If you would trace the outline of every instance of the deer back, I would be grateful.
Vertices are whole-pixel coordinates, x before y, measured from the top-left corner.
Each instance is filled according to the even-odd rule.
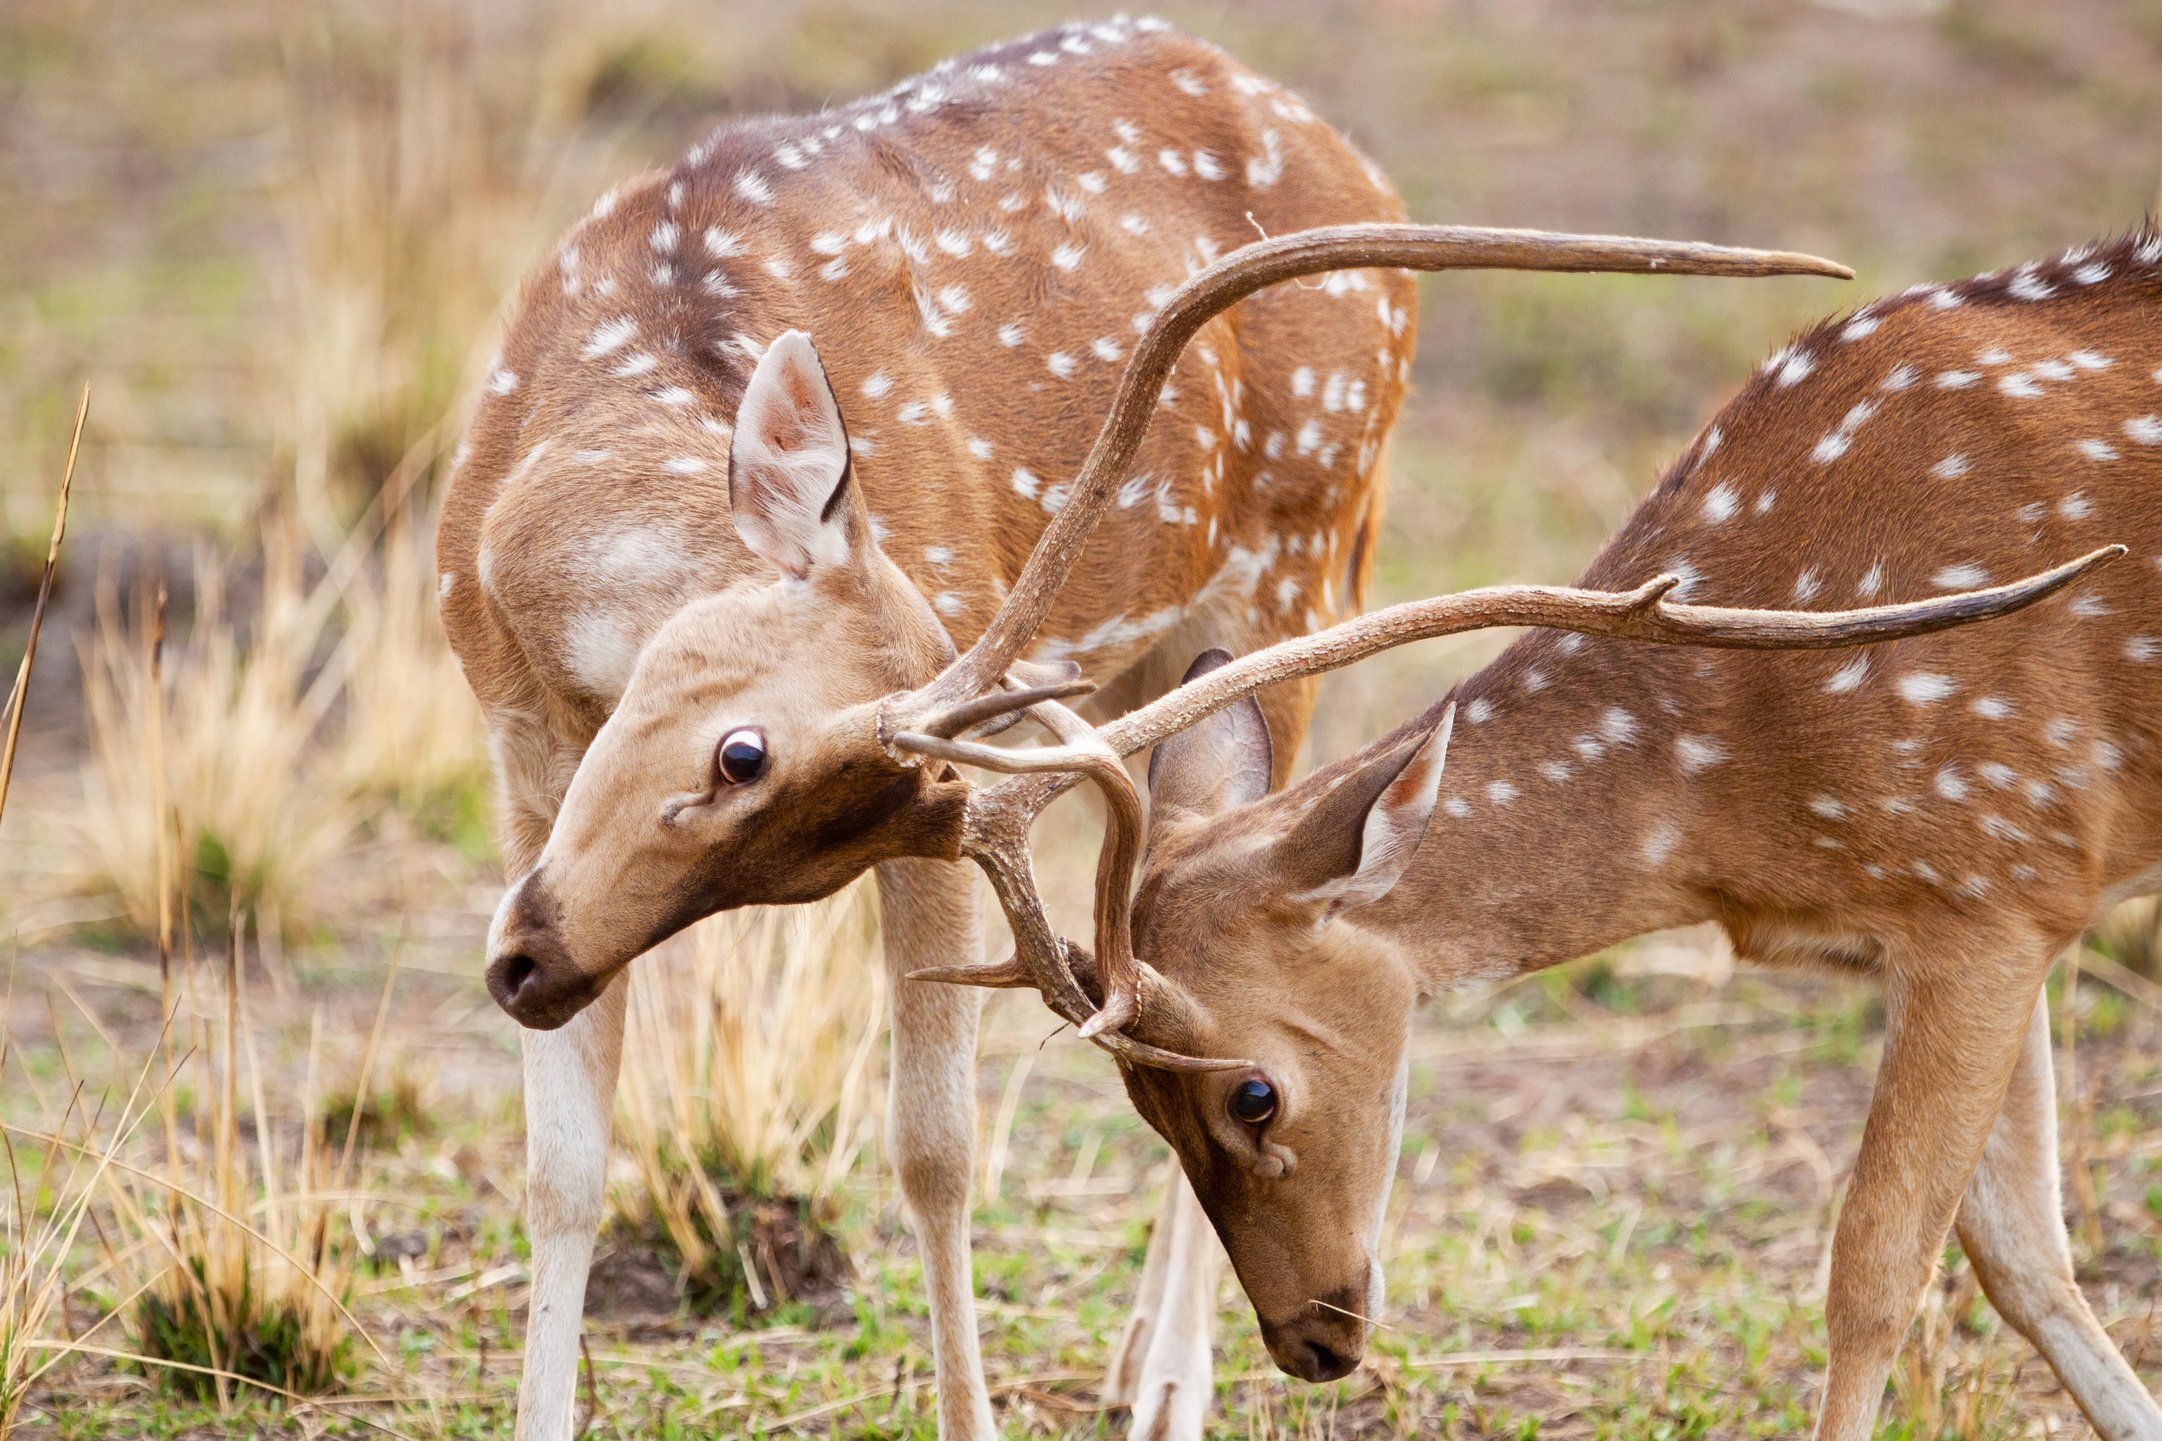
[[[1745,944],[1778,949],[1781,936],[1820,936],[1812,948],[1856,960],[1874,952],[1866,938],[1936,925],[1926,917],[2019,909],[2044,930],[2067,935],[2162,863],[2162,510],[2162,237],[2149,232],[1950,285],[1919,287],[1815,328],[1778,352],[1695,441],[1581,579],[1590,589],[1621,589],[1666,570],[1685,577],[1676,597],[1708,604],[1826,609],[1907,600],[2004,581],[2110,542],[2133,552],[2063,593],[2000,621],[1846,652],[1685,652],[1537,632],[1457,690],[1461,724],[1436,818],[1433,868],[1446,873],[1452,837],[1502,850],[1513,873],[1548,864],[1616,893],[1611,920],[1596,903],[1536,944],[1518,917],[1495,965],[1564,958],[1710,907]],[[1550,849],[1562,808],[1597,822],[1603,859]],[[1449,884],[1438,879],[1399,903],[1441,902]]]
[[[790,326],[810,332],[829,371],[878,539],[963,643],[984,626],[1087,450],[1133,338],[1177,281],[1255,234],[1402,215],[1380,173],[1289,92],[1159,23],[1121,21],[1062,29],[976,53],[835,112],[726,125],[675,165],[610,191],[526,281],[446,497],[440,540],[444,620],[474,686],[490,709],[550,707],[590,732],[608,713],[646,636],[691,598],[767,574],[736,538],[727,507],[726,466],[736,403],[762,346]],[[1211,324],[1180,364],[1133,474],[1054,611],[1039,650],[1115,674],[1199,604],[1249,607],[1259,628],[1302,629],[1355,603],[1371,478],[1410,365],[1412,284],[1401,272],[1351,272],[1254,296]]]

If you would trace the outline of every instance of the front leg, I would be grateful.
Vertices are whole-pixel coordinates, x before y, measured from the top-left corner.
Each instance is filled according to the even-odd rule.
[[[1129,1435],[1137,1441],[1200,1441],[1212,1389],[1212,1334],[1222,1250],[1181,1166],[1171,1163],[1163,1208],[1153,1231],[1134,1312],[1121,1337],[1105,1381],[1105,1401],[1131,1408]]]
[[[2046,1001],[2038,996],[2005,1102],[1963,1201],[1957,1223],[1962,1247],[1996,1310],[2041,1352],[2097,1433],[2108,1441],[2162,1441],[2162,1413],[2085,1302],[2075,1279],[2064,1222],[2057,1159],[2056,1102]]]
[[[532,1256],[530,1296],[516,1427],[517,1441],[568,1441],[572,1435],[584,1293],[603,1209],[614,1094],[618,1075],[629,975],[620,973],[586,1009],[557,1031],[522,1031],[527,1135],[527,1231]]]
[[[911,1210],[929,1291],[941,1441],[992,1441],[996,1434],[983,1375],[974,1314],[970,1242],[970,1201],[976,1122],[974,1070],[982,992],[970,987],[907,980],[910,970],[964,964],[982,959],[978,880],[971,868],[952,862],[901,859],[877,867],[883,948],[892,986],[892,1071],[889,1106],[889,1151]]]
[[[1827,1306],[1829,1366],[1816,1432],[1819,1441],[1869,1441],[1889,1373],[2000,1109],[2053,951],[2039,946],[2012,953],[1951,945],[1922,955],[1909,950],[1888,959],[1886,1044],[1856,1166],[1835,1234]]]

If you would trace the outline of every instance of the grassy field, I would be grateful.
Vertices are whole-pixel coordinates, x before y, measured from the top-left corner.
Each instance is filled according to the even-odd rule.
[[[678,153],[714,114],[812,106],[878,87],[956,50],[1070,14],[1037,3],[512,5],[14,0],[0,16],[0,576],[0,663],[19,657],[79,384],[95,387],[69,539],[0,839],[0,929],[9,961],[0,1070],[0,1432],[42,1437],[506,1434],[525,1302],[517,1035],[478,985],[480,940],[499,891],[476,715],[432,625],[429,508],[508,289],[556,231],[614,177]],[[1813,249],[1855,265],[1861,284],[1469,276],[1427,281],[1417,385],[1397,438],[1379,598],[1572,573],[1719,399],[1797,324],[1880,290],[2024,258],[2129,226],[2162,186],[2162,5],[1904,0],[1590,6],[1271,0],[1162,10],[1299,88],[1396,176],[1419,219],[1633,231]],[[1822,1360],[1826,1249],[1867,1100],[1882,1018],[1869,990],[1834,980],[1736,973],[1717,938],[1691,932],[1425,1012],[1390,1222],[1390,1324],[1355,1377],[1310,1388],[1276,1374],[1227,1282],[1212,1433],[1228,1437],[1723,1437],[1797,1432]],[[882,1082],[868,896],[803,917],[743,917],[664,960],[681,1009],[655,1012],[610,1176],[619,1219],[594,1278],[588,1435],[934,1435],[922,1287],[876,1136]],[[983,1048],[977,1269],[993,1395],[1011,1435],[1118,1435],[1096,1387],[1134,1286],[1166,1159],[1101,1058],[1016,997],[997,997]],[[2060,1022],[2068,1191],[2082,1284],[2143,1375],[2162,1385],[2162,1008],[2150,911],[2096,938]],[[2043,1365],[1995,1320],[1954,1248],[1897,1372],[1886,1434],[1913,1438],[2077,1435],[2082,1423]],[[1490,638],[1392,655],[1330,682],[1309,758],[1355,747],[1499,644]],[[739,1191],[790,1197],[837,1236],[850,1276],[786,1299],[757,1246],[718,1243]],[[1044,867],[1064,920],[1085,916],[1083,827],[1050,826]],[[241,1336],[286,1359],[288,1399],[215,1375],[251,1369]],[[730,1302],[689,1305],[675,1259],[689,1253]]]

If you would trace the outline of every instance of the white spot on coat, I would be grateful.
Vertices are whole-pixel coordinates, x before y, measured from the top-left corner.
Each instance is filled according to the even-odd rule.
[[[1680,832],[1672,822],[1662,821],[1653,826],[1642,839],[1640,851],[1646,863],[1654,867],[1662,866],[1680,842]]]
[[[1684,774],[1696,774],[1727,759],[1728,753],[1724,746],[1710,738],[1683,734],[1675,740],[1674,745],[1678,765]]]
[[[602,357],[619,348],[635,335],[638,329],[636,321],[630,315],[620,315],[596,327],[582,351],[583,358],[590,360]]]
[[[1896,685],[1900,695],[1911,704],[1921,705],[1934,704],[1957,692],[1958,684],[1951,678],[1941,674],[1925,672],[1913,672],[1900,677]]]

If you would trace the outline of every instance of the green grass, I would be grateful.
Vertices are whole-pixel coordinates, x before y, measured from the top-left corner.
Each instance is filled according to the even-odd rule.
[[[1223,1289],[1212,1437],[1777,1437],[1803,1427],[1825,1344],[1816,1277],[1838,1179],[1852,1163],[1879,1024],[1856,987],[1744,973],[1723,985],[1640,973],[1624,955],[1566,971],[1563,1000],[1537,985],[1425,1015],[1414,1048],[1421,1059],[1388,1229],[1389,1321],[1359,1374],[1314,1388],[1275,1374],[1235,1288]],[[355,1403],[293,1408],[249,1398],[228,1418],[111,1365],[85,1360],[35,1400],[27,1434],[66,1437],[197,1434],[487,1436],[510,1424],[522,1318],[524,1246],[510,1198],[520,1154],[517,1128],[485,1120],[517,1071],[506,1027],[468,1027],[440,978],[404,996],[390,1034],[441,1057],[439,1124],[370,1164],[364,1213],[372,1235],[418,1237],[417,1254],[362,1271],[353,1307],[393,1360],[388,1371],[361,1356]],[[987,1369],[1010,1436],[1115,1436],[1118,1418],[1094,1411],[1095,1388],[1137,1280],[1165,1150],[1131,1115],[1099,1055],[1061,1039],[1036,1056],[1015,1119],[999,1198],[976,1211],[977,1275]],[[801,1310],[748,1329],[727,1317],[588,1322],[598,1436],[799,1433],[855,1438],[935,1436],[924,1287],[891,1180],[872,1166],[842,1188],[837,1226],[858,1275],[845,1305],[818,1320]],[[2151,1298],[2162,1281],[2157,1082],[2162,1079],[2162,1018],[2140,1007],[2096,1025],[2112,994],[2091,981],[2082,987],[2081,1073],[2103,1078],[2086,1143],[2101,1185],[2104,1250],[2079,1256],[2087,1294],[2130,1352],[2152,1351]],[[1962,1437],[2012,1437],[2075,1415],[2041,1363],[1973,1295],[1953,1247],[1920,1371],[1983,1398]],[[1024,1006],[996,1014],[979,1081],[987,1114],[1043,1028]],[[143,1024],[139,1007],[100,989],[97,1012],[123,1038]],[[355,984],[316,982],[311,1000],[358,1013],[374,1000]],[[262,1032],[276,1054],[298,1035],[298,1009]],[[1916,1436],[1892,1404],[1885,1436]],[[51,1038],[29,1034],[26,1058],[51,1050]]]

